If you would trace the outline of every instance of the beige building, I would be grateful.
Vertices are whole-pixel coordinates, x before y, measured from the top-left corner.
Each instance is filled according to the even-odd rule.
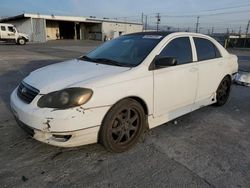
[[[0,21],[6,23],[10,23],[16,26],[16,27],[20,32],[28,34],[32,42],[45,42],[49,40],[71,39],[80,40],[104,40],[106,37],[111,39],[122,35],[136,32],[140,32],[144,29],[141,23],[133,22],[126,22],[117,20],[103,19],[94,18],[86,17],[64,16],[49,15],[31,14],[24,13],[26,14],[5,18]]]

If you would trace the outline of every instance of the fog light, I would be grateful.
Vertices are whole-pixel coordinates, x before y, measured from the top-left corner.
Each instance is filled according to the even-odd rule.
[[[55,140],[61,142],[65,142],[69,140],[72,136],[73,135],[56,135],[54,134],[52,135]]]

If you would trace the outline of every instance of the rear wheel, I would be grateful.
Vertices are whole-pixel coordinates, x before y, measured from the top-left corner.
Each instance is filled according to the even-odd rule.
[[[219,86],[216,92],[216,96],[217,102],[215,104],[216,106],[220,106],[224,105],[227,101],[229,97],[231,89],[231,81],[230,77],[226,76],[228,77],[224,77]]]
[[[26,40],[23,38],[19,38],[18,40],[18,44],[23,45],[27,44],[26,43]]]
[[[118,103],[113,106],[104,119],[104,120],[99,133],[99,142],[103,145],[109,150],[113,152],[122,152],[127,150],[137,143],[138,140],[143,131],[145,126],[146,118],[145,113],[142,106],[136,101],[132,99],[124,99]]]

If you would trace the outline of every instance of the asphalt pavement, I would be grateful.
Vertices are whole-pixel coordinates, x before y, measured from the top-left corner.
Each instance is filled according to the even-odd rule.
[[[9,98],[11,92],[30,71],[54,63],[74,58],[86,53],[101,43],[94,41],[55,41],[42,44],[30,44],[23,46],[0,44],[0,160],[0,187],[60,187],[64,186],[87,187],[192,187],[217,187],[221,188],[238,187],[250,187],[250,88],[234,84],[228,103],[222,107],[208,106],[176,119],[176,123],[170,122],[146,132],[136,146],[127,152],[116,154],[108,152],[99,144],[95,144],[74,148],[58,148],[41,143],[29,137],[23,130],[19,128],[10,111]],[[241,69],[249,69],[250,61],[250,51],[238,50],[231,51],[239,56]]]

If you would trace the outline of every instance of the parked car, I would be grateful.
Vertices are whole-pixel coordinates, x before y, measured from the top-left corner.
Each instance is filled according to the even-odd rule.
[[[21,33],[19,33],[15,27],[13,26],[15,25],[10,24],[0,23],[0,41],[13,42],[17,43],[15,44],[25,45],[29,40],[29,36],[25,34]]]
[[[115,152],[122,152],[132,147],[138,140],[144,130],[153,128],[207,105],[214,104],[218,106],[224,105],[228,99],[232,82],[238,70],[237,57],[228,53],[217,41],[210,37],[202,34],[181,32],[175,33],[153,32],[143,32],[121,36],[105,43],[86,55],[76,59],[41,68],[33,72],[24,79],[11,95],[11,107],[18,123],[35,139],[55,146],[70,147],[99,142],[109,150]]]

